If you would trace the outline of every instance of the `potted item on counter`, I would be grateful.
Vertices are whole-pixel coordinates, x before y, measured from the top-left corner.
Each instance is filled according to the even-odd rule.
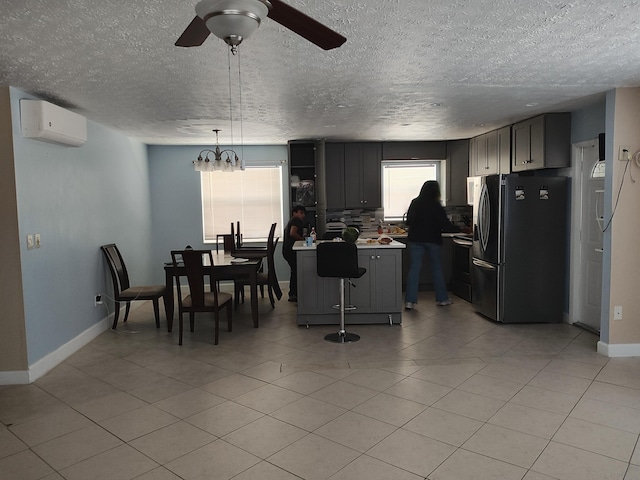
[[[346,227],[342,232],[342,237],[345,242],[353,243],[357,243],[356,242],[359,237],[360,233],[358,229],[354,227]]]

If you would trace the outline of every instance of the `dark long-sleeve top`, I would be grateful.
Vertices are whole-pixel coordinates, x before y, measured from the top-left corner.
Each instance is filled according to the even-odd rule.
[[[446,213],[439,201],[427,201],[418,197],[412,200],[407,215],[406,223],[409,227],[408,234],[408,240],[415,242],[423,242],[437,244],[442,244],[441,232],[460,232],[460,228],[452,224],[447,217]]]

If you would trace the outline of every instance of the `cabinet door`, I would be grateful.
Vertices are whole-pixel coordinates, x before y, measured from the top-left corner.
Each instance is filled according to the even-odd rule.
[[[485,174],[490,175],[499,173],[498,168],[498,131],[493,131],[486,134],[486,165]]]
[[[367,271],[360,279],[351,279],[353,285],[346,284],[349,291],[349,303],[357,308],[358,313],[375,312],[375,292],[374,288],[375,284],[375,249],[363,249],[358,251],[358,265],[367,269]],[[348,324],[348,317],[346,321]]]
[[[477,137],[477,152],[476,167],[477,175],[487,175],[487,136],[488,135],[484,134]]]
[[[510,173],[511,163],[511,128],[508,126],[497,131],[497,161],[498,173],[506,174]]]
[[[531,140],[530,133],[530,121],[526,121],[514,125],[512,137],[513,139],[513,146],[512,169],[514,172],[527,170],[531,159],[530,144]]]
[[[298,313],[303,314],[309,313],[310,314],[317,313],[325,310],[324,288],[323,284],[326,279],[316,276],[317,265],[315,251],[311,252],[297,251],[297,272],[299,300],[297,305]]]
[[[544,144],[545,140],[544,121],[543,115],[530,120],[530,162],[528,165],[528,169],[537,169],[545,167],[545,151]]]
[[[376,249],[375,254],[375,292],[376,310],[379,312],[396,312],[402,310],[402,294],[401,290],[402,280],[402,251],[397,249],[391,250]]]
[[[344,150],[345,154],[344,163],[345,208],[363,208],[362,187],[361,160],[362,150],[360,144],[352,143],[346,143]]]
[[[345,201],[345,157],[344,144],[340,143],[327,143],[325,147],[325,176],[327,209],[344,209],[346,204]]]
[[[477,147],[477,136],[469,140],[469,176],[471,177],[479,175],[477,168],[477,154],[478,156]]]
[[[370,209],[380,208],[382,206],[381,197],[381,159],[382,153],[381,148],[381,144],[377,143],[367,143],[361,144],[362,152],[361,161],[362,185],[362,207]]]

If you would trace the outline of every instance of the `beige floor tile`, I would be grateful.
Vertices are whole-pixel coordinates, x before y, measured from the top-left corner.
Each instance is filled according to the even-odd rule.
[[[239,396],[249,392],[267,384],[268,383],[240,374],[234,374],[205,385],[200,388],[221,397],[233,400]]]
[[[58,471],[64,468],[121,445],[122,441],[107,431],[92,423],[90,426],[83,428],[53,439],[38,445],[32,448],[37,455]]]
[[[128,390],[128,393],[149,403],[153,403],[192,389],[193,387],[183,382],[167,377],[159,376],[138,385]]]
[[[578,377],[591,380],[595,379],[603,367],[600,365],[595,365],[565,360],[553,360],[545,367],[543,371],[553,372],[555,373]]]
[[[135,480],[182,480],[178,476],[164,467],[158,467],[140,476],[135,477]]]
[[[351,375],[343,379],[344,381],[379,391],[384,391],[405,378],[406,376],[379,369],[362,369],[355,372]]]
[[[624,359],[611,359],[608,364],[604,367],[596,378],[597,381],[631,388],[640,389],[640,373],[637,365],[625,362]]]
[[[640,466],[640,440],[636,445],[634,452],[630,461],[630,463]]]
[[[638,438],[637,434],[632,433],[584,421],[576,418],[569,417],[555,435],[553,441],[569,445],[627,462],[629,462]]]
[[[10,427],[10,430],[25,443],[30,446],[38,445],[47,441],[74,431],[93,425],[91,421],[71,408],[67,408],[58,412],[47,415]]]
[[[420,413],[425,410],[426,406],[422,404],[384,393],[381,393],[355,407],[353,411],[399,427],[403,425]]]
[[[591,384],[592,380],[573,376],[556,373],[552,372],[544,371],[535,376],[528,384],[529,386],[536,387],[559,392],[572,395],[583,395],[587,389]]]
[[[316,430],[314,433],[358,451],[364,452],[385,438],[398,428],[394,426],[380,421],[370,417],[353,412],[346,412],[346,413]]]
[[[234,431],[222,438],[227,442],[263,459],[272,455],[308,434],[308,432],[304,430],[274,418],[268,416],[264,416],[257,420]]]
[[[235,399],[236,402],[258,411],[265,413],[271,413],[301,398],[302,395],[287,389],[273,385],[266,385],[240,396]]]
[[[0,478],[8,480],[38,480],[49,474],[54,473],[53,469],[29,449],[0,459]]]
[[[473,419],[434,408],[430,408],[425,411],[406,424],[403,428],[410,431],[456,446],[460,446],[474,434],[484,423]]]
[[[185,480],[198,479],[229,479],[260,462],[260,459],[222,440],[218,440],[202,447],[165,465],[166,468]]]
[[[534,363],[530,361],[529,366],[521,365],[517,365],[506,363],[491,363],[478,372],[478,373],[483,375],[519,383],[525,384],[532,380],[539,372],[543,367],[538,368],[530,366]],[[543,365],[546,365],[546,360]]]
[[[558,480],[554,478],[540,473],[539,473],[529,470],[527,473],[524,477],[523,480]]]
[[[97,480],[127,480],[135,478],[158,467],[158,464],[134,449],[127,445],[122,445],[113,449],[100,454],[64,469],[60,472],[66,480],[84,480],[88,479]]]
[[[111,395],[96,399],[90,401],[76,406],[76,410],[92,420],[97,422],[135,410],[147,405],[147,402],[125,392],[118,392]]]
[[[273,382],[273,384],[293,391],[305,395],[310,394],[335,382],[337,379],[314,372],[306,371],[302,371],[300,372],[295,372],[287,376]]]
[[[594,381],[585,393],[584,398],[595,400],[602,402],[607,402],[622,406],[640,409],[640,391],[637,389],[603,383],[596,381]]]
[[[263,416],[264,414],[234,402],[228,401],[186,419],[187,422],[216,436],[221,437]]]
[[[505,401],[509,400],[524,387],[524,384],[498,378],[483,375],[479,373],[470,378],[457,387],[456,389]]]
[[[183,419],[205,410],[226,401],[225,399],[200,389],[193,389],[168,398],[152,404],[156,407],[179,418]]]
[[[635,480],[640,479],[640,466],[633,465],[629,465],[628,469],[624,478],[624,480]]]
[[[14,434],[8,429],[1,427],[0,430],[0,459],[17,453],[28,449],[29,447]]]
[[[512,403],[510,402],[505,405],[492,417],[488,421],[488,423],[499,426],[549,439],[551,439],[567,417],[566,415],[558,414]]]
[[[640,410],[608,403],[583,398],[571,413],[571,417],[576,418],[630,432],[636,434],[640,434]]]
[[[485,424],[461,447],[467,450],[528,469],[534,462],[547,445],[549,441],[543,438],[489,424]]]
[[[449,387],[456,387],[482,369],[487,365],[483,362],[476,361],[454,364],[432,365],[426,366],[412,375],[413,378],[417,378],[426,381]]]
[[[313,393],[309,396],[318,400],[327,402],[346,409],[351,409],[376,395],[378,392],[374,390],[342,381],[338,381]]]
[[[521,480],[526,472],[525,469],[498,460],[459,449],[447,459],[429,476],[429,480],[492,480],[496,479],[505,480]]]
[[[572,410],[580,398],[580,395],[573,395],[530,386],[526,386],[521,390],[512,398],[511,402],[522,405],[528,406],[555,413],[568,415]]]
[[[178,418],[163,411],[151,405],[150,405],[108,419],[98,423],[104,428],[126,442],[147,434],[178,421]]]
[[[436,408],[482,421],[486,421],[490,418],[504,405],[503,401],[458,390],[454,390],[433,405]]]
[[[449,387],[411,377],[409,377],[397,383],[385,391],[385,393],[419,403],[428,406],[432,405],[453,390]]]
[[[367,452],[369,456],[403,469],[420,476],[426,477],[432,472],[448,457],[455,451],[455,447],[446,444],[403,429],[399,429]]]
[[[273,382],[288,375],[288,373],[282,371],[281,363],[272,361],[269,361],[253,366],[242,371],[243,374],[266,382]]]
[[[299,480],[300,477],[294,475],[265,461],[262,461],[233,478],[233,480]]]
[[[325,480],[359,456],[358,452],[349,448],[313,434],[310,434],[270,457],[267,461],[306,480]]]
[[[416,475],[373,458],[366,455],[362,455],[334,475],[330,477],[330,480],[387,480],[391,479],[396,480],[421,480],[424,478]]]
[[[304,397],[272,413],[271,416],[310,432],[315,430],[346,412],[343,408],[309,397]]]
[[[59,474],[54,472],[46,476],[41,478],[40,480],[64,480],[64,478],[60,475]]]
[[[185,422],[178,422],[165,427],[133,440],[129,444],[155,461],[159,464],[163,465],[177,458],[201,447],[216,440],[216,437],[192,425]]]
[[[614,459],[566,445],[551,442],[531,468],[532,470],[563,480],[618,480],[624,477],[627,467],[626,463]]]

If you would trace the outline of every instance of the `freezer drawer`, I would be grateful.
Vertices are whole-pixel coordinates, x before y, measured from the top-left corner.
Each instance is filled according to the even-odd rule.
[[[472,286],[471,292],[472,294],[472,303],[475,309],[480,313],[493,320],[499,320],[499,267],[473,257],[471,270]]]

